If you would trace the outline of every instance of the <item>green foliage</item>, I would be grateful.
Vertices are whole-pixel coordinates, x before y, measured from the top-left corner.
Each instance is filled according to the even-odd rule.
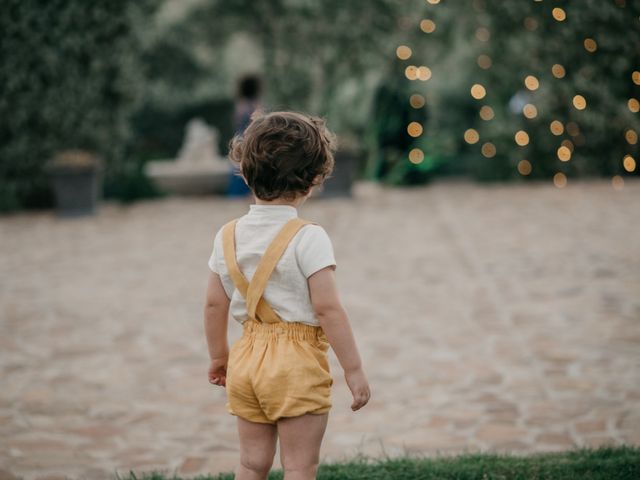
[[[564,452],[535,454],[524,456],[487,453],[479,453],[431,458],[401,458],[372,461],[363,460],[340,464],[321,465],[317,476],[318,480],[401,480],[573,480],[577,478],[585,480],[634,480],[640,477],[640,449],[632,446],[602,447],[595,449],[583,448]],[[131,471],[127,477],[118,476],[118,480],[182,480],[177,475],[170,476],[155,472],[137,475]],[[191,480],[230,480],[234,478],[232,474],[222,474],[214,476],[196,476]],[[281,471],[274,471],[269,474],[269,480],[281,480],[283,476]]]
[[[328,117],[331,127],[341,132],[361,132],[368,113],[367,105],[375,87],[376,71],[383,68],[395,49],[394,37],[398,34],[398,20],[408,6],[393,0],[355,0],[348,2],[329,0],[319,2],[275,0],[239,0],[232,2],[217,0],[202,3],[183,18],[168,27],[152,43],[146,57],[152,71],[158,75],[153,82],[176,85],[178,98],[191,93],[203,80],[210,82],[212,97],[221,93],[213,90],[223,84],[230,93],[233,83],[232,72],[224,71],[225,53],[241,64],[243,59],[235,59],[237,52],[225,52],[235,37],[244,35],[252,41],[263,62],[251,69],[263,75],[265,82],[266,103],[270,108],[303,110]]]
[[[139,55],[140,46],[135,27],[152,8],[151,1],[135,2],[116,0],[105,2],[72,2],[61,0],[7,0],[0,11],[0,57],[2,61],[0,80],[3,89],[0,108],[0,211],[23,207],[41,207],[51,204],[51,193],[42,167],[58,150],[80,148],[95,151],[106,160],[107,178],[116,176],[123,171],[124,152],[129,135],[129,118],[140,96],[142,79]]]

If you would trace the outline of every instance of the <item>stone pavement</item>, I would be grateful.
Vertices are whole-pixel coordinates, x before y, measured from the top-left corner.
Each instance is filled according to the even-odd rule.
[[[323,225],[334,242],[339,287],[359,343],[372,387],[372,403],[356,414],[349,411],[350,397],[334,356],[332,366],[335,379],[334,405],[322,451],[322,461],[337,461],[357,455],[448,454],[467,451],[536,452],[605,444],[640,443],[640,181],[627,181],[621,192],[600,181],[571,184],[562,190],[546,184],[487,186],[453,182],[409,189],[390,189],[359,183],[354,199],[310,199],[298,213]],[[63,221],[46,212],[0,217],[0,478],[10,478],[9,472],[26,479],[111,478],[115,475],[159,469],[184,475],[232,470],[239,454],[234,419],[224,411],[224,391],[206,382],[208,362],[202,324],[202,310],[207,274],[207,261],[215,231],[227,220],[246,213],[248,201],[216,198],[185,199],[173,198],[126,206],[106,204],[95,217]],[[236,339],[241,329],[232,321],[231,336]]]

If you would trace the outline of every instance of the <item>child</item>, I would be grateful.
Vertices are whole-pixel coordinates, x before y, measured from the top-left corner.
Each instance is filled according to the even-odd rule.
[[[330,390],[332,383],[327,356],[328,346],[332,347],[344,371],[346,382],[353,396],[352,410],[357,411],[369,401],[370,391],[346,313],[339,299],[335,281],[335,261],[331,241],[322,226],[298,218],[297,209],[333,170],[334,139],[322,120],[293,112],[274,112],[254,118],[242,136],[232,139],[230,158],[240,164],[242,177],[256,197],[247,214],[226,224],[217,232],[209,264],[210,270],[204,316],[206,337],[211,361],[208,374],[211,384],[226,386],[228,411],[237,417],[241,457],[236,479],[267,479],[279,438],[282,463],[287,480],[316,478],[320,448],[331,406]],[[228,312],[243,325],[243,336],[229,350],[227,340]]]

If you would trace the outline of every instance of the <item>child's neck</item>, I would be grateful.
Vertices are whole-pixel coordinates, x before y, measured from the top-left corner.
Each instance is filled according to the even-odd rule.
[[[301,196],[292,201],[288,201],[281,199],[276,199],[269,201],[265,201],[258,198],[254,196],[255,204],[258,205],[287,205],[292,207],[297,208],[304,202],[304,197]]]

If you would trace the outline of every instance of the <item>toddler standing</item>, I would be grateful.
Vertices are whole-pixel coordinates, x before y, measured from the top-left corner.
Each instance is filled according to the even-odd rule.
[[[352,410],[358,410],[369,401],[370,391],[347,315],[340,301],[335,282],[335,260],[331,241],[322,226],[298,217],[297,209],[333,170],[334,138],[321,119],[293,112],[275,112],[255,117],[243,134],[231,140],[230,158],[239,164],[242,176],[256,199],[245,215],[224,225],[215,235],[204,313],[205,330],[211,361],[207,377],[212,384],[226,387],[228,412],[236,416],[240,442],[240,463],[236,475],[238,480],[265,479],[271,467],[278,439],[286,480],[315,478],[319,460],[319,453],[331,404],[331,378],[327,356],[328,346],[332,347],[344,371],[346,382],[353,396]],[[243,327],[243,336],[228,350],[227,321],[229,312]]]

